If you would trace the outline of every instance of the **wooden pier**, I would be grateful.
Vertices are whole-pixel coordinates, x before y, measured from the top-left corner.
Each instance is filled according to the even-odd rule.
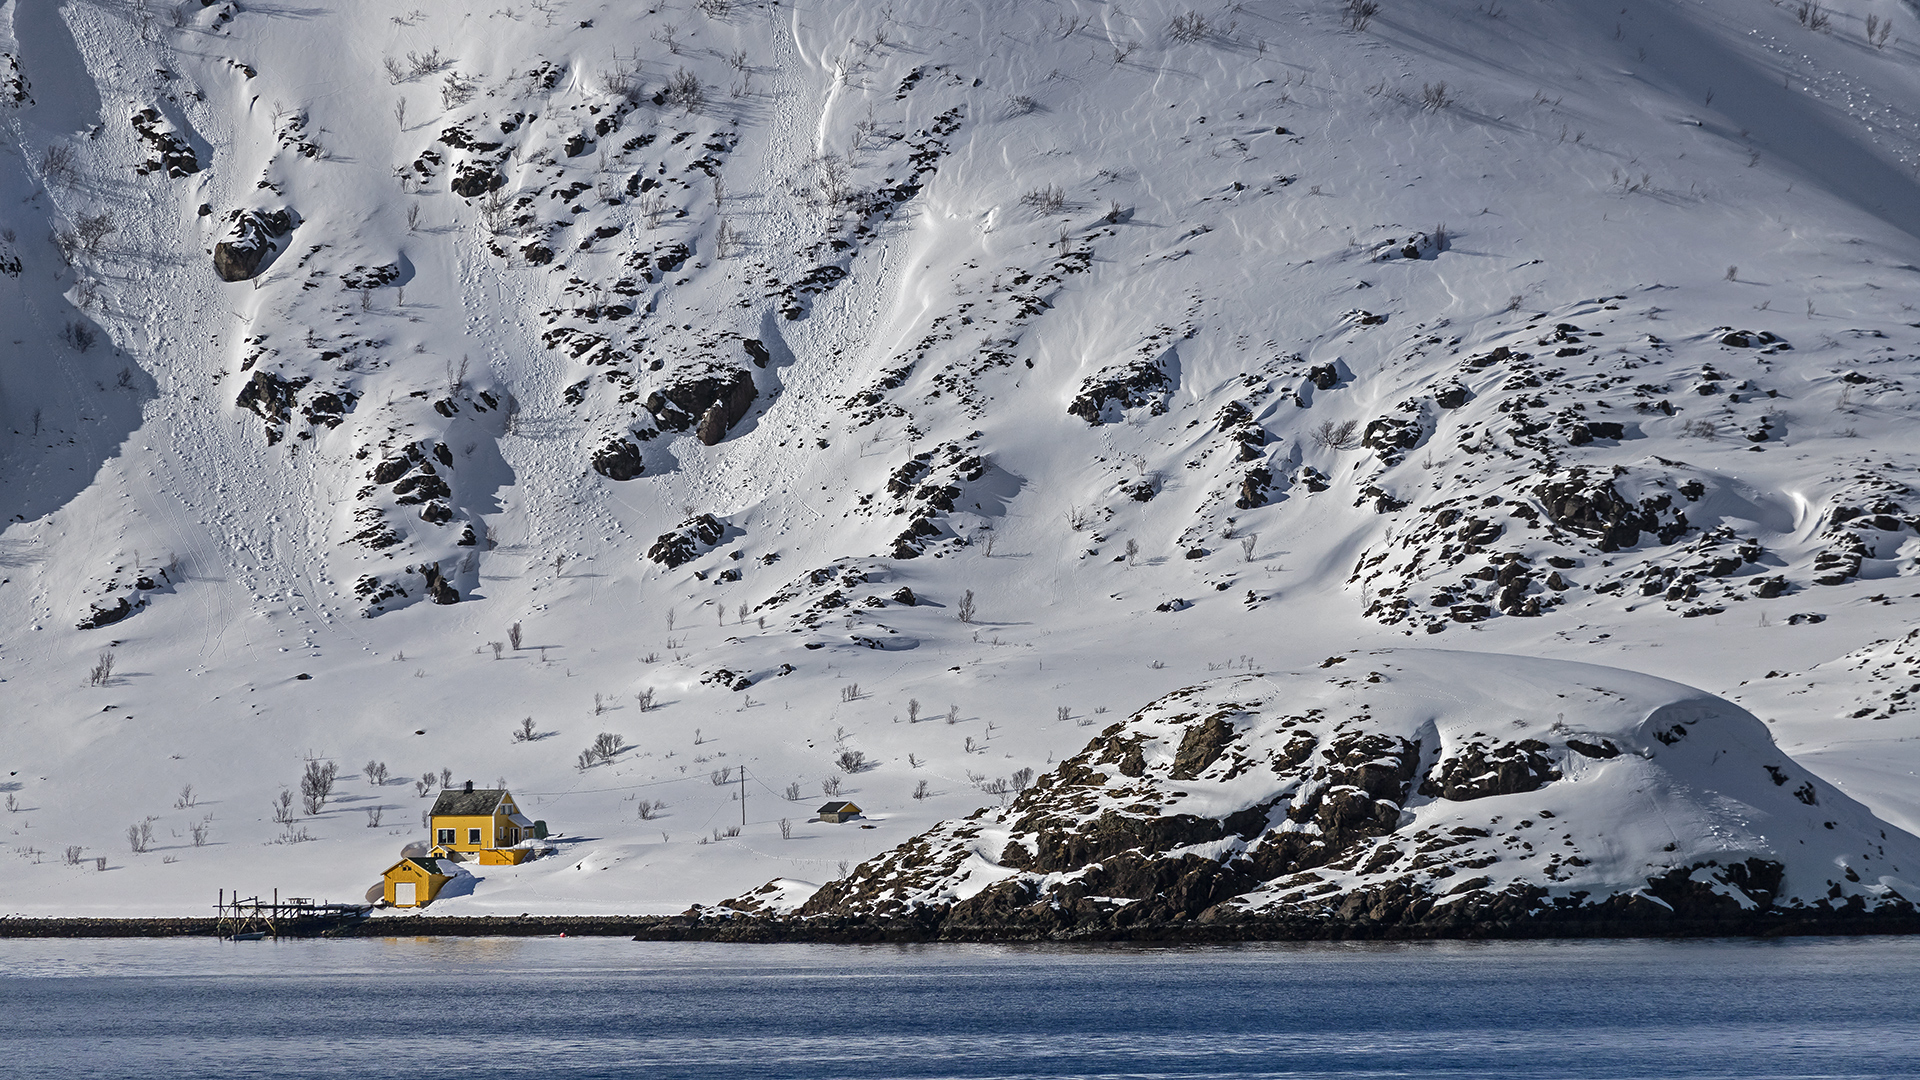
[[[316,936],[364,917],[372,906],[365,904],[325,904],[306,897],[281,898],[276,888],[270,900],[257,896],[242,898],[236,889],[230,895],[222,888],[216,906],[216,928],[219,936],[232,940],[256,940],[267,938]]]

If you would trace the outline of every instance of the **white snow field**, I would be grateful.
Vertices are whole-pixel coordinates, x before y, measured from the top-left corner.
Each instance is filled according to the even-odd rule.
[[[489,868],[430,914],[672,913],[784,878],[792,901],[937,822],[993,805],[1153,698],[1205,680],[1394,644],[1586,661],[1723,693],[1757,715],[1801,765],[1897,827],[1920,829],[1920,671],[1909,659],[1920,550],[1914,395],[1920,384],[1920,24],[1894,0],[1836,0],[1816,28],[1790,2],[1385,0],[1369,19],[1342,3],[869,0],[443,3],[5,0],[0,17],[0,585],[0,915],[206,915],[219,889],[356,901],[411,840],[443,779],[507,788],[557,833],[554,857]],[[298,800],[308,759],[339,766],[318,813]],[[810,821],[828,794],[858,803],[864,822]],[[623,749],[580,768],[600,732]]]

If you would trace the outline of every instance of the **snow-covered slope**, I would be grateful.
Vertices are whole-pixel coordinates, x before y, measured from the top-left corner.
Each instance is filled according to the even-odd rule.
[[[1920,516],[1907,430],[1918,340],[1913,14],[1889,2],[1890,39],[1866,41],[1865,8],[1804,27],[1791,5],[1386,3],[1369,21],[1340,4],[689,2],[259,6],[222,0],[121,5],[0,4],[0,586],[0,768],[15,872],[0,877],[0,910],[193,914],[221,887],[354,898],[422,827],[417,814],[445,777],[504,783],[564,835],[560,857],[496,869],[435,911],[672,911],[780,876],[817,884],[1077,749],[1099,717],[1207,678],[1417,637],[1457,649],[1598,660],[1721,690],[1904,634]],[[1756,710],[1833,783],[1896,822],[1914,823],[1911,742],[1856,739],[1852,723],[1790,700]],[[340,766],[324,807],[274,820],[311,758]],[[874,827],[807,822],[834,786]],[[604,731],[626,749],[584,769],[578,755]]]
[[[1909,915],[1920,843],[1788,760],[1750,713],[1690,687],[1591,664],[1450,651],[1379,650],[1329,658],[1315,671],[1234,676],[1174,692],[1112,727],[1007,803],[939,826],[819,890],[797,914],[928,921],[946,935],[986,930],[1083,934],[1176,923],[1328,923],[1427,931],[1540,921],[1716,925],[1891,907]],[[786,906],[778,885],[729,905],[748,911]]]

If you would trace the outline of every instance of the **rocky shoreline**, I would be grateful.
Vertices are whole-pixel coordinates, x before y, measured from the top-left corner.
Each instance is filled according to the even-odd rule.
[[[894,918],[762,916],[714,910],[670,916],[427,916],[360,920],[330,927],[293,927],[283,937],[441,937],[627,936],[637,941],[700,941],[743,944],[998,943],[1065,943],[1120,942],[1183,944],[1303,941],[1520,940],[1560,939],[1851,936],[1920,934],[1920,912],[1864,912],[1848,907],[1837,911],[1765,911],[1733,916],[1673,915],[1591,909],[1485,921],[1376,922],[1364,919],[1186,920],[1127,923],[1110,919],[1040,918],[988,921],[956,919],[941,911]],[[215,920],[208,918],[17,918],[0,918],[0,938],[217,937]]]

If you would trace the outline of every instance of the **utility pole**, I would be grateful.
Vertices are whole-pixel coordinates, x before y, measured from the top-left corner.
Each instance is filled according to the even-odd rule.
[[[743,763],[740,769],[739,780],[740,788],[739,792],[742,814],[742,829],[747,825],[746,812],[746,800],[747,796],[745,784],[747,770]]]

